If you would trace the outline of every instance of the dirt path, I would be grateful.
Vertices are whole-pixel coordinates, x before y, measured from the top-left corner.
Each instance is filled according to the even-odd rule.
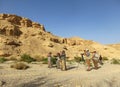
[[[62,71],[58,69],[54,68],[50,69],[47,68],[47,65],[39,64],[41,63],[33,64],[29,64],[30,68],[26,70],[17,70],[10,68],[10,65],[12,64],[8,63],[7,64],[3,63],[5,64],[0,64],[0,83],[1,87],[120,87],[120,65],[114,65],[107,63],[102,66],[98,70],[94,70],[90,71],[89,72],[84,69],[86,69],[84,65],[79,65],[79,68],[76,67],[76,65],[67,65],[68,69],[67,71]]]

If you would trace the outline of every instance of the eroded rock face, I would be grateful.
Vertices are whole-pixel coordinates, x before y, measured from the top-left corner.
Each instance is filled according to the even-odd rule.
[[[115,54],[116,55],[115,58],[119,57],[120,51],[118,51],[114,48],[110,47],[105,47],[109,49],[105,50],[103,45],[99,44],[89,40],[85,40],[78,37],[66,38],[59,37],[54,35],[51,33],[46,31],[43,25],[32,21],[26,18],[21,17],[16,15],[6,14],[0,14],[0,56],[10,57],[13,56],[17,58],[19,56],[25,53],[26,54],[32,55],[32,57],[38,55],[46,57],[46,54],[50,52],[51,52],[54,54],[61,51],[61,50],[65,50],[67,54],[68,57],[73,58],[74,58],[75,54],[80,54],[81,51],[82,53],[84,49],[87,48],[91,51],[96,50],[98,50],[101,54],[103,53],[104,55],[102,56],[114,57]],[[111,53],[112,51],[112,55]]]
[[[9,56],[14,55],[18,55],[20,53],[20,49],[19,48],[22,44],[20,41],[12,36],[9,37],[5,36],[1,36],[0,34],[0,56],[8,57]],[[18,53],[18,51],[19,51],[19,52]]]
[[[50,41],[57,43],[61,43],[60,42],[58,38],[50,38]]]
[[[0,34],[10,36],[20,36],[22,33],[22,31],[20,31],[19,27],[11,25],[9,26],[0,26]]]
[[[21,53],[21,49],[25,50],[25,52],[29,52],[30,49],[25,47],[28,46],[27,45],[27,43],[24,43],[25,46],[24,47],[23,44],[22,43],[22,41],[28,41],[30,40],[32,42],[30,39],[32,39],[29,37],[35,37],[35,36],[39,39],[41,40],[42,37],[45,41],[45,33],[44,35],[45,30],[44,26],[38,23],[34,22],[33,22],[30,20],[26,18],[15,15],[9,14],[0,14],[0,56],[4,56],[7,57],[13,55],[20,55]],[[40,42],[38,41],[39,42],[35,42],[35,44]],[[23,48],[21,48],[22,45]],[[24,40],[27,39],[29,40]],[[32,45],[31,43],[30,45]]]
[[[32,22],[32,27],[35,28],[39,28],[44,31],[45,31],[45,30],[44,26],[39,24],[40,23]]]
[[[21,26],[24,27],[32,27],[32,21],[28,19],[24,18],[22,18],[22,20],[20,22]]]
[[[22,17],[16,15],[6,14],[0,14],[0,20],[7,20],[7,21],[17,25],[20,25],[20,20],[22,20]]]
[[[33,22],[29,19],[15,15],[7,14],[0,14],[0,20],[5,20],[9,22],[14,25],[16,25],[20,27],[29,27],[38,28],[44,31],[45,31],[45,30],[44,26],[38,23],[34,22]]]

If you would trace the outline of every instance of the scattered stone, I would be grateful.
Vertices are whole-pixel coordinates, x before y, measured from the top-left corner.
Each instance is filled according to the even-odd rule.
[[[0,81],[0,86],[2,86],[6,84],[6,82],[4,81]]]

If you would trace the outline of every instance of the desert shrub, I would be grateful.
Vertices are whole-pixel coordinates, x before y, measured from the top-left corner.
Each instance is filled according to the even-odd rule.
[[[43,58],[42,61],[43,64],[47,64],[48,62],[48,58]],[[56,64],[56,58],[54,57],[52,57],[51,62],[52,60],[52,64]]]
[[[52,57],[52,63],[55,64],[56,64],[57,59],[55,58],[57,57]]]
[[[102,59],[103,61],[107,61],[109,59],[106,57],[102,57]]]
[[[8,61],[3,57],[0,58],[0,63],[5,63],[3,62]]]
[[[120,59],[114,59],[114,57],[111,61],[111,64],[120,64]]]
[[[17,63],[16,63],[10,66],[12,68],[14,68],[20,70],[24,70],[30,67],[24,63],[20,62],[19,62]]]
[[[34,61],[37,61],[31,57],[31,56],[27,54],[23,54],[22,56],[21,54],[21,60],[25,62],[30,63]]]
[[[43,64],[47,64],[48,63],[48,59],[46,58],[44,58],[41,60]]]
[[[82,60],[82,58],[78,56],[75,56],[74,58],[75,62],[80,63]]]

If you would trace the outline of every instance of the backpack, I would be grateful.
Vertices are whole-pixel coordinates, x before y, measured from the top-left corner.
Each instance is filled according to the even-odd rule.
[[[94,56],[95,58],[99,58],[99,56],[96,52]]]
[[[86,56],[89,57],[90,56],[90,52],[86,52]]]

